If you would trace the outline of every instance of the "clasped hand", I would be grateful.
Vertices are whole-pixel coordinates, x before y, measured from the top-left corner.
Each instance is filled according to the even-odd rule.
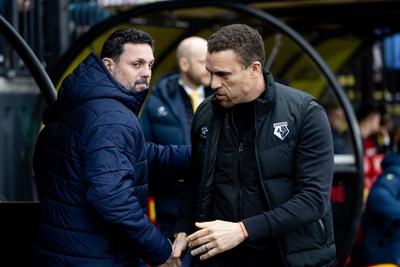
[[[245,240],[240,227],[238,223],[217,220],[208,222],[196,223],[196,227],[200,229],[194,233],[186,238],[189,248],[191,248],[191,255],[193,256],[200,255],[200,260],[205,260],[225,251],[229,250],[237,246]]]

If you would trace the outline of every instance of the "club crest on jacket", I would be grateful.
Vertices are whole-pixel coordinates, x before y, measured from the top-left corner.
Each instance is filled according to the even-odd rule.
[[[201,127],[200,137],[206,139],[207,135],[206,137],[208,130],[207,126],[202,126],[204,127]]]
[[[289,133],[289,130],[287,126],[289,124],[286,122],[278,122],[273,124],[274,130],[274,135],[281,139],[282,140],[284,140]]]
[[[157,109],[157,111],[156,116],[159,117],[163,117],[168,115],[168,113],[165,107],[163,106],[159,106]]]

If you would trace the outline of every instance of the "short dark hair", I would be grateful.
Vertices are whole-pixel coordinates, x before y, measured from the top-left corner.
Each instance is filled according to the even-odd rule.
[[[370,101],[368,102],[362,103],[358,110],[356,112],[356,117],[358,121],[364,120],[366,118],[370,115],[373,114],[378,114],[383,115],[387,112],[385,108],[382,104]]]
[[[124,51],[124,46],[126,43],[141,44],[148,44],[154,52],[154,41],[152,37],[148,33],[138,29],[130,27],[128,28],[117,30],[110,35],[104,43],[102,49],[101,54],[101,58],[107,57],[112,59],[117,62],[119,61],[119,57]]]
[[[209,37],[208,42],[208,53],[220,52],[222,51],[231,50],[237,55],[239,63],[244,67],[247,67],[256,61],[259,61],[264,68],[265,60],[265,56],[264,43],[262,38],[259,32],[253,28],[247,25],[243,24],[230,24],[232,25],[223,26],[217,31]]]

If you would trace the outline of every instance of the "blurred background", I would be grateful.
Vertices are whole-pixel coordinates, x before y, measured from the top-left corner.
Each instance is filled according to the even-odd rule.
[[[2,262],[11,257],[16,266],[28,266],[35,225],[40,207],[32,165],[32,155],[37,136],[41,127],[41,114],[46,105],[52,102],[60,82],[91,52],[99,53],[103,42],[111,32],[118,28],[133,26],[149,32],[155,40],[155,54],[156,62],[153,73],[152,83],[165,73],[176,69],[175,50],[178,43],[187,36],[196,35],[206,38],[221,26],[233,23],[246,23],[259,30],[264,39],[267,59],[266,66],[270,69],[276,80],[314,95],[327,110],[334,107],[341,111],[338,120],[340,136],[346,140],[345,151],[335,150],[335,175],[331,197],[335,216],[335,231],[338,249],[337,266],[348,266],[356,239],[366,191],[366,176],[372,168],[378,168],[385,150],[385,137],[376,132],[379,151],[366,160],[358,114],[361,108],[372,103],[382,108],[386,121],[382,119],[382,125],[400,123],[400,22],[400,0],[331,0],[230,1],[72,0],[0,0],[0,13],[3,19],[0,24],[0,233],[6,249],[0,252]]]

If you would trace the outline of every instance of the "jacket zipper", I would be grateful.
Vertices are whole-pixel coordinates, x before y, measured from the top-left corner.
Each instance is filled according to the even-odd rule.
[[[242,194],[243,170],[243,158],[244,146],[243,139],[240,138],[239,132],[234,122],[233,115],[234,117],[234,109],[233,109],[231,114],[231,120],[234,130],[235,128],[236,135],[239,141],[238,151],[239,155],[239,183],[240,187],[239,191],[238,208],[238,214],[239,218],[236,219],[240,220],[242,219],[242,204],[241,206],[242,200]]]

